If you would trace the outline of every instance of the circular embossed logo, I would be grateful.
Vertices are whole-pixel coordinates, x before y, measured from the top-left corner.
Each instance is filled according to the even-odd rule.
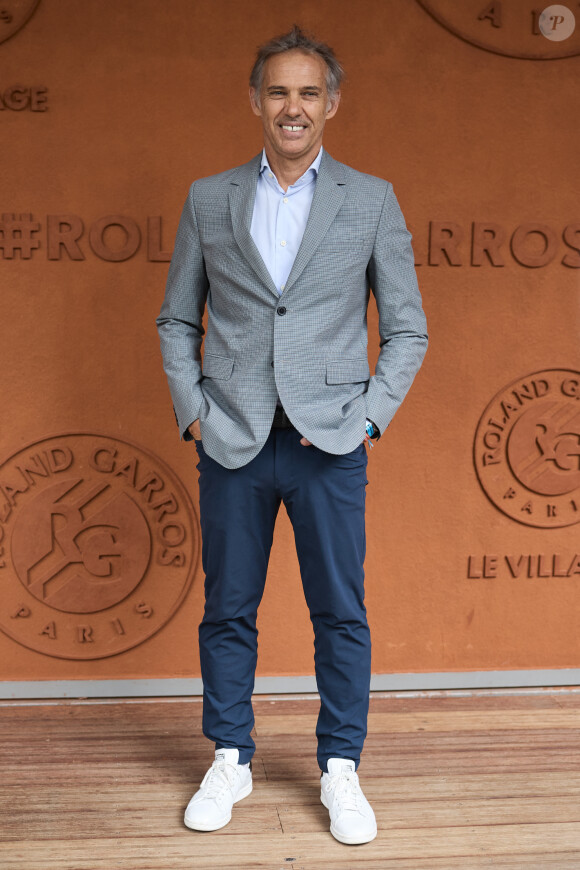
[[[474,458],[476,470],[483,489],[494,505],[511,518],[530,526],[547,528],[568,526],[580,522],[580,371],[553,369],[539,372],[518,380],[506,387],[490,402],[479,421],[474,444]]]
[[[137,646],[165,625],[182,603],[192,581],[198,556],[198,521],[189,497],[176,475],[154,454],[124,440],[93,434],[67,434],[38,441],[18,452],[0,467],[0,579],[3,585],[0,606],[0,630],[27,647],[50,656],[81,660],[108,657]]]
[[[440,24],[456,36],[477,47],[491,52],[516,58],[543,60],[562,58],[580,54],[580,32],[576,27],[572,7],[578,11],[578,0],[567,5],[555,4],[544,7],[533,0],[511,0],[507,2],[487,2],[479,0],[419,0],[419,4]]]
[[[30,18],[38,5],[39,0],[3,0],[0,4],[0,43],[8,39],[21,29]]]

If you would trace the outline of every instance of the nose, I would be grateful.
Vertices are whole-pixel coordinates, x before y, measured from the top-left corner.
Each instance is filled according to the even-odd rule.
[[[288,116],[294,118],[299,116],[302,111],[300,97],[298,94],[292,94],[292,93],[287,96],[285,109]]]

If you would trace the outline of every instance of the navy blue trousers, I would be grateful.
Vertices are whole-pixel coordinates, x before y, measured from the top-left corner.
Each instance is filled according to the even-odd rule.
[[[251,734],[255,722],[251,702],[257,658],[257,613],[264,588],[277,511],[283,501],[292,523],[304,592],[314,630],[316,680],[321,702],[316,731],[318,742],[317,762],[324,772],[329,757],[351,758],[358,765],[366,733],[370,682],[370,638],[364,599],[366,449],[362,444],[349,454],[337,456],[300,444],[300,434],[294,429],[273,429],[263,449],[250,463],[236,470],[226,469],[206,454],[197,441],[203,566],[205,574],[205,612],[199,628],[200,659],[204,690],[203,707],[203,734],[219,747],[237,747],[243,764],[251,760],[255,747]],[[292,629],[289,624],[287,642],[292,643]]]

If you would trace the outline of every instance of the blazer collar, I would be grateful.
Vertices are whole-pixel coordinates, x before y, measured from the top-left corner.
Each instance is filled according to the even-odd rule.
[[[250,231],[261,159],[261,153],[248,163],[235,169],[230,179],[229,199],[234,237],[243,255],[258,277],[278,299],[278,291],[251,235]]]
[[[344,200],[346,193],[346,181],[345,174],[340,164],[333,160],[324,150],[323,154],[309,216],[301,244],[298,251],[284,290],[285,295],[302,273],[329,229]]]
[[[285,295],[301,274],[329,229],[346,195],[346,177],[342,165],[333,160],[327,152],[323,151],[310,212],[303,238],[283,293]],[[261,153],[248,163],[235,169],[230,179],[230,192],[229,197],[234,237],[243,255],[258,277],[278,299],[279,293],[254,242],[250,231],[258,177],[261,161]]]

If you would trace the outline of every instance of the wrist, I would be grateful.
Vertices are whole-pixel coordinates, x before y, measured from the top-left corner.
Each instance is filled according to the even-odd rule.
[[[376,425],[373,421],[366,418],[366,432],[371,440],[378,440],[381,435],[380,431]]]

